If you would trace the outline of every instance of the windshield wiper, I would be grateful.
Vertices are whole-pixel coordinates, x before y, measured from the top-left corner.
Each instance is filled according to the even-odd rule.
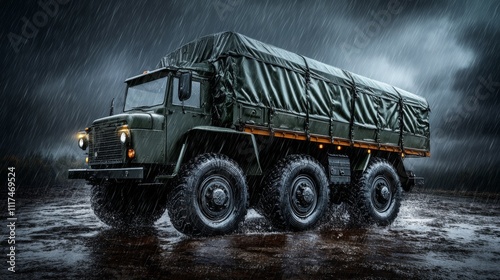
[[[146,109],[152,110],[151,106],[137,106],[139,107],[134,107],[128,111],[135,110],[139,110],[143,112],[149,111]]]

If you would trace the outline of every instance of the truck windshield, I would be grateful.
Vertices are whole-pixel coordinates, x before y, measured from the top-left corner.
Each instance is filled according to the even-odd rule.
[[[161,104],[164,102],[167,85],[167,78],[163,77],[158,79],[149,81],[144,83],[131,86],[128,87],[125,104],[124,111],[133,110],[131,109],[138,108],[150,107]]]

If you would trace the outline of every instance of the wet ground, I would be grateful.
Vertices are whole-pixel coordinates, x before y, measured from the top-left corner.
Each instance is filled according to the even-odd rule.
[[[89,186],[67,188],[62,193],[51,189],[44,197],[17,199],[16,246],[16,274],[7,271],[7,258],[6,227],[2,226],[2,256],[0,278],[11,277],[23,279],[140,279],[162,278],[175,279],[331,279],[346,278],[369,279],[500,279],[500,203],[498,199],[456,197],[421,193],[406,194],[399,216],[391,227],[385,228],[373,227],[366,229],[357,229],[349,226],[348,218],[341,206],[333,209],[330,219],[316,230],[301,232],[275,232],[261,216],[251,210],[240,232],[227,236],[193,239],[181,235],[174,230],[166,213],[153,229],[129,231],[111,229],[99,221],[93,214],[89,204]],[[2,213],[1,220],[7,223],[6,217]]]

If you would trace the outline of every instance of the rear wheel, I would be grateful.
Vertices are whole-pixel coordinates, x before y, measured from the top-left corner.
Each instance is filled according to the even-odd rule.
[[[390,163],[383,159],[379,158],[375,158],[370,161],[369,166],[355,181],[352,187],[350,195],[350,205],[349,210],[351,218],[355,224],[375,224],[383,226],[388,225],[394,221],[398,214],[401,202],[402,189],[400,181],[395,169]]]
[[[166,187],[147,186],[141,187],[131,183],[125,184],[121,184],[105,182],[91,187],[91,206],[96,216],[102,221],[108,225],[114,227],[136,227],[151,226],[162,216],[165,211],[167,200]]]
[[[280,161],[276,165],[270,172],[264,180],[265,184],[259,204],[259,211],[270,220],[275,227],[283,229],[300,230],[304,230],[313,227],[320,220],[328,206],[329,194],[328,184],[324,168],[313,157],[302,155],[291,155]]]
[[[174,227],[181,232],[188,235],[201,236],[224,234],[234,231],[243,220],[246,214],[248,202],[248,196],[244,173],[234,161],[223,155],[217,154],[203,154],[193,159],[182,168],[173,187],[168,207],[170,218]]]

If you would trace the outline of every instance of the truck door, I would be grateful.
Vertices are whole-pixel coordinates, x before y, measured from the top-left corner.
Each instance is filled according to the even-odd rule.
[[[172,88],[171,86],[167,100],[166,127],[166,140],[167,162],[171,163],[176,162],[182,144],[183,136],[187,131],[196,126],[210,125],[211,119],[210,109],[208,105],[210,97],[208,93],[209,87],[209,83],[207,79],[193,75],[191,83],[191,95],[187,100],[179,101],[179,87],[180,75],[172,75],[171,80]]]

